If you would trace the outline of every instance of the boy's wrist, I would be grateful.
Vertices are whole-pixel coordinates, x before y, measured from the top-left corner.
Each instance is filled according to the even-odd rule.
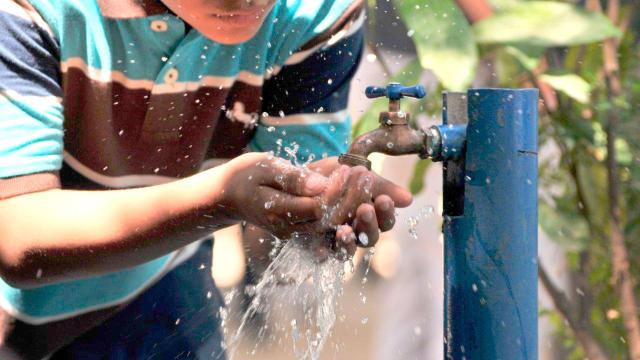
[[[204,215],[203,216],[210,225],[223,225],[237,220],[227,211],[225,211],[223,204],[229,177],[233,171],[225,164],[216,167],[166,185],[169,185],[163,193],[166,200],[171,202],[168,211],[175,213],[195,211]]]

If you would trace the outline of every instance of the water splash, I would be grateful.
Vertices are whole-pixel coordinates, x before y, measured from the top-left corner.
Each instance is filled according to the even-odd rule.
[[[406,222],[408,226],[408,230],[411,237],[416,240],[418,239],[418,235],[417,230],[418,230],[418,226],[421,220],[425,220],[429,218],[434,215],[435,211],[434,206],[428,206],[422,208],[416,216],[411,216],[407,218]]]
[[[266,324],[274,323],[273,320],[280,319],[284,315],[295,317],[286,323],[290,329],[290,336],[296,358],[314,360],[318,359],[335,323],[337,303],[343,291],[342,281],[344,276],[344,262],[333,256],[319,260],[314,250],[314,246],[326,246],[316,242],[320,240],[297,237],[287,242],[264,273],[259,283],[254,287],[249,289],[253,299],[249,307],[244,313],[239,327],[229,340],[229,359],[236,359],[240,341],[244,336],[248,320],[258,314],[263,316]],[[278,341],[268,330],[268,325],[264,325],[259,331],[253,347],[248,351],[248,355],[254,355],[259,347],[267,341],[274,342]],[[301,314],[291,315],[292,309],[302,309]],[[225,335],[229,335],[225,326]],[[223,317],[226,321],[228,313]]]

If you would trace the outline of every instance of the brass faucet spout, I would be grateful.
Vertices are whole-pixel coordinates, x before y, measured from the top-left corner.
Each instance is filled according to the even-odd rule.
[[[425,136],[424,132],[410,128],[408,125],[393,125],[391,126],[382,126],[355,139],[348,151],[349,154],[365,157],[374,152],[384,153],[388,155],[394,155],[417,154],[424,152],[425,144]]]
[[[400,98],[405,97],[423,98],[425,94],[423,86],[405,87],[394,82],[385,88],[373,87],[367,88],[366,95],[370,98],[385,96],[389,98],[389,111],[381,112],[379,119],[380,126],[375,129],[356,138],[350,147],[347,154],[340,155],[340,163],[352,166],[363,165],[370,169],[370,163],[367,159],[368,155],[375,152],[393,155],[417,154],[424,158],[430,155],[428,149],[428,135],[423,131],[410,128],[409,114],[404,112],[400,109]]]

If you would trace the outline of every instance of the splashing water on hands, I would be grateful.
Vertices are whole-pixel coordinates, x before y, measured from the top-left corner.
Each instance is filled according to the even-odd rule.
[[[351,262],[351,272],[355,270],[350,259],[345,259],[344,252],[334,252],[328,249],[330,247],[324,234],[295,234],[292,238],[285,242],[283,247],[280,240],[276,239],[273,255],[280,250],[266,270],[256,286],[248,289],[253,298],[248,308],[242,315],[238,314],[241,319],[240,325],[233,334],[229,334],[227,310],[222,309],[223,330],[228,339],[230,360],[236,358],[240,343],[247,330],[247,322],[259,313],[264,319],[266,324],[259,329],[257,339],[247,355],[255,355],[259,346],[266,342],[279,343],[276,332],[269,331],[269,324],[276,323],[276,327],[286,328],[277,324],[278,319],[290,317],[292,312],[301,311],[298,316],[285,323],[289,330],[294,352],[298,359],[317,360],[334,326],[338,301],[343,292],[343,280],[345,273],[345,262]],[[324,212],[320,228],[330,229],[335,228],[329,221],[340,206],[340,201],[329,206],[320,198]],[[294,160],[297,150],[295,146],[293,149],[284,149]],[[232,299],[226,299],[227,306]],[[318,256],[322,252],[326,256]]]

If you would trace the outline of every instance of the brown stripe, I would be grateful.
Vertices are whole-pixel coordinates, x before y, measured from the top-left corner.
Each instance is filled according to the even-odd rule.
[[[183,177],[196,173],[205,158],[230,158],[241,154],[254,132],[253,128],[240,119],[226,117],[226,109],[234,109],[235,103],[241,103],[243,111],[239,114],[257,114],[260,110],[262,88],[236,82],[231,89],[220,89],[216,87],[203,87],[191,92],[168,94],[152,94],[146,89],[128,89],[118,83],[103,83],[91,80],[79,69],[71,68],[63,76],[65,120],[65,150],[84,165],[96,172],[107,176],[142,175],[160,175],[174,177]]]
[[[227,115],[233,116],[233,110],[237,107],[236,103],[241,103],[246,117],[252,114],[256,116],[260,113],[262,105],[262,88],[246,84],[242,82],[236,82],[230,91],[225,103],[225,109],[232,111],[228,115],[226,111],[216,125],[212,139],[209,145],[206,157],[207,159],[218,158],[222,158],[227,159],[235,157],[241,154],[249,143],[255,132],[254,127],[247,123],[233,119],[229,119]]]
[[[60,181],[58,172],[42,172],[40,173],[32,174],[14,177],[10,178],[0,179],[0,200],[5,199],[19,195],[43,191],[51,189],[60,188]]]
[[[320,44],[329,40],[335,34],[344,29],[348,29],[361,14],[365,8],[364,0],[355,0],[347,9],[339,19],[328,29],[303,45],[299,51],[302,51],[310,49]]]

